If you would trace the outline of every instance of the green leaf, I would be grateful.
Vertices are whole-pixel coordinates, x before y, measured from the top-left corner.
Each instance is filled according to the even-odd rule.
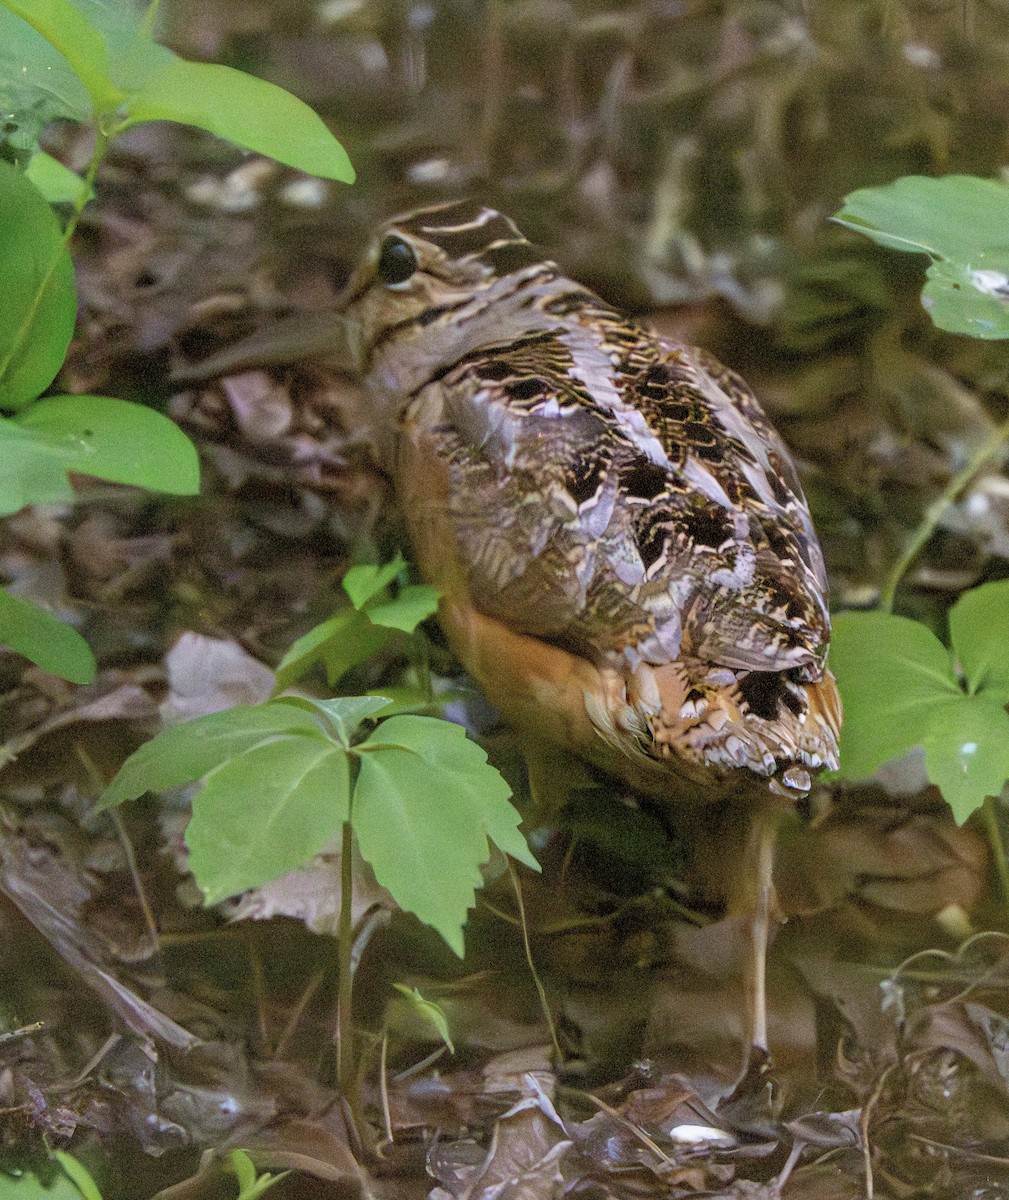
[[[227,1161],[237,1178],[240,1191],[236,1200],[256,1200],[273,1186],[292,1172],[286,1170],[275,1175],[267,1172],[257,1175],[255,1164],[244,1150],[232,1150],[228,1156]]]
[[[355,174],[345,151],[314,111],[284,89],[223,65],[194,63],[174,57],[152,72],[139,89],[126,102],[127,125],[153,120],[169,120],[196,126],[277,161],[323,178],[354,182]]]
[[[57,503],[73,499],[74,493],[66,474],[69,464],[70,451],[63,440],[25,429],[13,420],[0,417],[0,452],[5,468],[0,474],[0,516],[16,512],[26,505],[36,503]]]
[[[54,1158],[85,1200],[102,1200],[102,1195],[95,1181],[85,1166],[74,1155],[58,1149],[51,1152]]]
[[[17,1175],[10,1175],[0,1168],[0,1199],[5,1200],[81,1200],[82,1193],[62,1170],[57,1173],[46,1187],[33,1172],[25,1171]]]
[[[163,414],[139,404],[107,397],[88,395],[46,397],[26,409],[14,419],[22,428],[43,435],[50,443],[65,446],[66,466],[77,472],[124,484],[130,484],[168,493],[188,495],[199,492],[199,464],[195,447],[178,426]]]
[[[381,710],[388,708],[389,704],[387,697],[379,695],[367,695],[323,699],[293,696],[281,698],[286,702],[311,711],[320,712],[325,718],[328,726],[332,728],[338,741],[346,748],[350,746],[353,734],[362,721],[377,714]]]
[[[77,631],[40,607],[0,589],[0,643],[35,663],[45,671],[78,684],[91,683],[96,672],[95,658],[88,644]]]
[[[387,564],[362,564],[351,567],[345,574],[342,581],[342,587],[356,609],[362,609],[368,601],[377,596],[395,580],[407,566],[406,561],[398,554]]]
[[[26,177],[35,185],[49,204],[83,204],[93,198],[94,192],[79,175],[45,152],[39,151],[32,155],[25,172]]]
[[[353,823],[363,857],[371,864],[380,883],[390,891],[399,905],[433,927],[460,957],[463,951],[462,927],[482,880],[479,865],[488,859],[488,839],[529,866],[537,866],[518,828],[520,816],[508,800],[510,790],[497,771],[488,764],[483,750],[466,738],[463,728],[435,718],[402,715],[385,720],[356,750],[360,757],[360,769],[354,796]]]
[[[374,624],[399,630],[406,633],[412,633],[419,624],[437,611],[440,593],[434,588],[426,585],[407,585],[399,589],[395,599],[368,606],[366,610],[368,616]]]
[[[5,6],[0,0],[0,107],[6,128],[3,136],[20,151],[30,152],[36,149],[39,135],[45,126],[55,119],[87,121],[91,114],[91,102],[86,90],[66,59],[39,33]]]
[[[921,732],[928,712],[935,706],[961,694],[951,671],[948,652],[931,632],[918,622],[884,613],[842,613],[835,619],[829,661],[838,681],[845,713],[840,746],[841,775],[861,779],[873,773],[879,766],[922,743]]]
[[[312,737],[322,744],[328,744],[313,714],[300,707],[279,700],[257,705],[240,705],[167,728],[143,745],[129,757],[97,803],[99,809],[109,808],[149,792],[163,792],[199,779],[226,761],[272,739],[292,734]]]
[[[394,983],[393,987],[401,994],[414,1012],[431,1025],[450,1052],[455,1054],[455,1048],[451,1038],[447,1020],[444,1010],[436,1003],[425,998],[416,987],[411,988],[399,983]]]
[[[884,187],[861,189],[846,196],[844,208],[833,219],[891,249],[923,253],[932,259],[922,299],[937,327],[981,338],[1009,338],[1009,186],[999,182],[967,176],[926,177],[908,176]]]
[[[316,663],[321,662],[325,668],[329,684],[333,686],[353,667],[367,661],[380,651],[395,635],[388,630],[374,626],[365,613],[352,609],[344,609],[307,632],[291,646],[277,667],[275,691],[280,691],[290,686]]]
[[[0,409],[17,409],[32,400],[51,383],[63,361],[73,332],[76,314],[76,295],[73,268],[58,222],[39,191],[19,170],[0,160],[0,277],[4,282],[4,298],[0,310]]]
[[[403,713],[415,713],[432,716],[441,716],[446,705],[455,701],[467,699],[468,693],[460,689],[453,689],[442,691],[432,695],[429,689],[413,685],[396,685],[391,687],[386,686],[366,694],[380,695],[389,701],[376,715],[382,718]]]
[[[966,695],[954,675],[948,652],[925,626],[902,617],[876,613],[842,613],[834,622],[830,664],[836,674],[845,712],[840,749],[842,775],[859,779],[872,774],[878,767],[918,746],[923,747],[928,779],[939,787],[958,821],[963,822],[989,795],[998,795],[1009,774],[1009,717],[1004,710],[1005,696],[1000,686]],[[1004,589],[973,600],[965,596],[952,628],[968,680],[981,681],[989,669],[995,681],[1003,684],[1004,648],[990,646],[973,619],[986,620],[989,638],[1002,640],[1002,625],[989,623],[1000,611]]]
[[[965,821],[983,802],[986,796],[998,796],[1009,774],[1009,717],[1000,701],[985,695],[961,696],[930,713],[919,740],[925,747],[925,764],[929,780],[936,785],[951,808],[958,823]]]
[[[279,877],[300,866],[332,842],[350,815],[350,766],[344,750],[325,738],[289,735],[253,747],[212,772],[193,803],[193,815],[186,832],[190,868],[209,905]]]
[[[949,619],[951,643],[957,659],[962,669],[970,692],[984,691],[1005,704],[1009,700],[1009,579],[982,585],[963,593],[951,609]]]
[[[108,53],[105,38],[69,0],[0,0],[5,7],[28,23],[66,59],[85,88],[96,111],[101,114],[114,111],[125,97],[112,80]]]

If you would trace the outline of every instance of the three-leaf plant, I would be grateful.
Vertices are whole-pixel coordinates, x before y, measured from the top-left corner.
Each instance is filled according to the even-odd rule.
[[[396,639],[413,632],[420,623],[437,610],[438,594],[434,588],[421,584],[401,584],[393,595],[390,589],[406,568],[406,562],[399,554],[386,564],[362,564],[349,568],[341,582],[350,604],[300,637],[288,650],[277,668],[276,689],[280,691],[288,687],[317,662],[323,664],[330,685],[334,686],[351,668],[367,661]]]
[[[510,789],[462,727],[438,718],[395,714],[360,738],[360,726],[388,704],[385,697],[347,697],[323,700],[284,696],[256,705],[242,705],[163,730],[128,759],[99,802],[104,809],[149,792],[165,791],[204,778],[186,834],[192,872],[210,904],[280,876],[337,842],[344,824],[351,824],[362,854],[399,905],[433,927],[458,955],[463,951],[462,928],[481,882],[480,865],[488,858],[488,840],[532,868],[539,869],[518,829],[520,816],[509,801]]]
[[[881,593],[881,612],[840,614],[835,620],[830,659],[846,709],[840,749],[843,775],[864,778],[885,762],[917,747],[923,748],[928,779],[939,787],[960,823],[990,796],[999,795],[1009,775],[1009,654],[1005,632],[1009,626],[1009,581],[990,583],[964,593],[949,612],[950,652],[924,625],[889,613],[898,584],[951,505],[988,459],[1004,454],[1009,437],[1009,421],[1004,421],[953,478],[930,508],[893,568]],[[849,195],[835,220],[888,248],[925,254],[931,259],[921,300],[936,325],[944,330],[986,339],[1009,339],[1009,185],[963,175],[940,178],[904,177],[885,187],[861,189]]]
[[[830,661],[838,679],[845,712],[840,751],[843,776],[865,778],[886,762],[923,746],[927,776],[941,791],[961,823],[990,795],[998,795],[1009,774],[1009,655],[1009,580],[982,585],[963,594],[950,611],[950,651],[920,622],[883,612],[842,613],[835,618]]]

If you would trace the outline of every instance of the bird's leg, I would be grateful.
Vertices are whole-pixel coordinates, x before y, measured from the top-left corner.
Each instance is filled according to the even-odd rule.
[[[766,973],[768,950],[773,924],[780,922],[781,916],[773,881],[775,854],[782,811],[781,805],[765,802],[760,806],[752,819],[744,866],[746,875],[755,885],[749,910],[751,917],[751,943],[747,966],[746,994],[749,1053],[757,1052],[759,1057],[766,1058],[768,1050]]]

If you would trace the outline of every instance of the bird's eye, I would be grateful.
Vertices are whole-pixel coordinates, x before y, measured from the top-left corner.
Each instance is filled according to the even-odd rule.
[[[403,283],[415,273],[418,265],[415,253],[411,246],[401,238],[395,235],[389,235],[382,241],[377,266],[378,277],[387,285],[393,285]]]

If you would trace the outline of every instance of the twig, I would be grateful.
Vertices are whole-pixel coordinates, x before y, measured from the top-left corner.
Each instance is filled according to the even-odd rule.
[[[516,897],[519,916],[519,922],[525,955],[538,995],[541,1007],[547,1023],[557,1065],[563,1064],[564,1056],[560,1046],[553,1017],[549,1005],[547,996],[533,959],[524,904],[519,880],[511,859],[506,859],[508,869]]]

